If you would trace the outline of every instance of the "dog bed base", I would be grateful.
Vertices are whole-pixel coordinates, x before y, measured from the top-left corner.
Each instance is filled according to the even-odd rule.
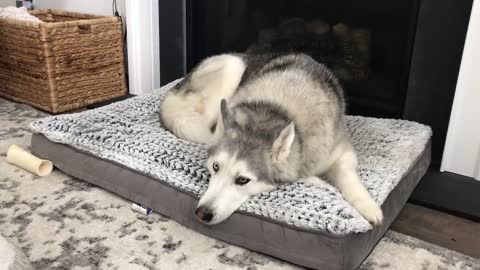
[[[125,198],[145,205],[164,215],[165,215],[194,230],[209,236],[256,251],[274,256],[296,264],[317,269],[356,269],[369,254],[397,216],[418,182],[427,170],[430,163],[430,143],[428,143],[423,152],[411,166],[403,178],[387,197],[382,206],[384,213],[384,223],[364,233],[351,233],[344,235],[336,235],[325,232],[301,228],[286,224],[263,216],[253,215],[243,211],[237,211],[223,223],[213,226],[207,226],[197,221],[193,213],[198,201],[197,197],[176,187],[137,171],[128,168],[118,163],[97,157],[67,145],[53,142],[40,134],[34,134],[32,138],[32,152],[40,157],[51,160],[55,166],[66,173],[115,193]]]

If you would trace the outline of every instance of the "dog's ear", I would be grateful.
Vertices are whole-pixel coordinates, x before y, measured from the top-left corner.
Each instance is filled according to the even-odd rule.
[[[280,134],[275,140],[272,147],[272,159],[277,162],[286,162],[290,153],[291,148],[293,144],[295,136],[295,126],[293,122],[292,122],[283,129],[280,133]]]
[[[224,130],[227,130],[231,125],[232,119],[225,99],[223,99],[222,98],[220,108],[221,110],[221,114]]]

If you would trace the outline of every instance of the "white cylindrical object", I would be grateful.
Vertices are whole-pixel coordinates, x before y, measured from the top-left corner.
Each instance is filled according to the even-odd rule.
[[[20,147],[16,145],[11,145],[7,153],[7,161],[33,173],[37,174],[39,176],[46,176],[50,174],[53,169],[53,165],[51,161],[41,159],[26,151]]]

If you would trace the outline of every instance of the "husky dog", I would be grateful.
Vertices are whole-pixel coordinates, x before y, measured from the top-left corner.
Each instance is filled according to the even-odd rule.
[[[223,221],[253,195],[275,189],[280,184],[298,181],[314,184],[323,181],[319,178],[324,176],[340,190],[346,200],[367,220],[376,225],[382,222],[383,216],[381,208],[371,197],[360,181],[357,171],[357,158],[345,126],[345,104],[342,89],[336,77],[323,65],[304,54],[266,55],[223,54],[208,58],[201,63],[168,93],[160,107],[160,119],[165,127],[182,139],[209,144],[207,165],[211,175],[208,188],[201,198],[195,213],[202,222],[214,225]]]

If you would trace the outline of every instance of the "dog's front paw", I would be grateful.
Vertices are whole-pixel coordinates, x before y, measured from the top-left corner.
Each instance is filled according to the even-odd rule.
[[[383,213],[381,207],[375,202],[372,199],[368,198],[370,199],[365,199],[358,201],[355,203],[355,207],[360,214],[368,221],[372,224],[374,225],[378,225],[382,224],[383,220]]]

